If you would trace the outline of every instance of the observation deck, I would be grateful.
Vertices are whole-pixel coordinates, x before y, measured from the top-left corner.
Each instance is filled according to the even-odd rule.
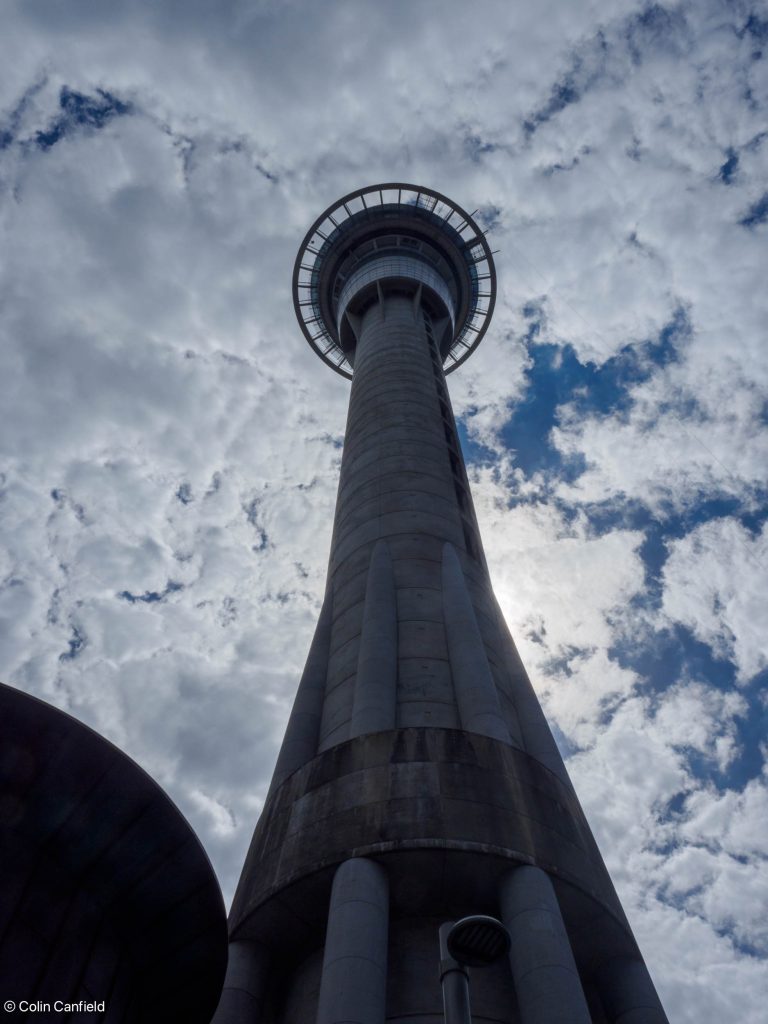
[[[485,334],[495,303],[496,275],[492,254],[485,235],[471,215],[436,191],[410,184],[396,182],[373,185],[349,193],[326,209],[310,228],[300,247],[293,273],[293,295],[296,314],[305,337],[322,360],[342,376],[351,379],[354,368],[358,320],[382,295],[418,296],[435,323],[445,374],[453,371],[470,356]]]

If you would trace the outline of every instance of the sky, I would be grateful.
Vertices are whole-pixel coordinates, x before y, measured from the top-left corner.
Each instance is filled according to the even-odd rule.
[[[263,799],[319,608],[325,576],[349,385],[315,358],[295,323],[290,294],[292,261],[306,229],[327,205],[360,186],[397,179],[437,189],[476,215],[497,251],[499,295],[492,325],[477,352],[449,381],[494,586],[671,1020],[683,1024],[762,1023],[768,998],[768,776],[766,762],[768,591],[768,363],[764,338],[768,300],[768,5],[747,0],[659,3],[607,0],[440,0],[110,0],[6,0],[0,48],[0,678],[72,713],[127,751],[165,788],[199,833],[229,900]]]

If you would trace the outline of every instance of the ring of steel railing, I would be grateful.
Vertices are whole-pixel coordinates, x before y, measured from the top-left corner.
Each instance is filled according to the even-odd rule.
[[[328,313],[335,303],[331,295],[320,296],[320,284],[325,264],[337,243],[344,240],[345,225],[364,223],[374,226],[380,218],[382,229],[387,230],[386,218],[394,213],[401,220],[411,214],[414,228],[428,221],[431,230],[437,230],[443,246],[452,252],[455,266],[460,267],[460,286],[464,291],[456,307],[465,309],[465,315],[455,323],[453,337],[445,358],[445,372],[450,373],[468,358],[483,338],[489,324],[495,303],[496,275],[492,254],[485,236],[471,215],[436,191],[405,183],[386,183],[365,187],[348,194],[326,209],[308,231],[300,247],[293,271],[293,300],[298,321],[309,344],[326,364],[346,378],[352,378],[351,366],[339,341],[337,317]]]

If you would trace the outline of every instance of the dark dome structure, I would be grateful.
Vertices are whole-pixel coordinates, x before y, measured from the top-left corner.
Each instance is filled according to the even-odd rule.
[[[157,784],[126,755],[89,728],[59,710],[19,690],[0,684],[0,988],[8,1019],[45,1021],[88,1020],[119,1024],[208,1023],[218,1001],[226,965],[226,918],[221,893],[207,856],[186,820]],[[64,1004],[76,1004],[70,1014]]]

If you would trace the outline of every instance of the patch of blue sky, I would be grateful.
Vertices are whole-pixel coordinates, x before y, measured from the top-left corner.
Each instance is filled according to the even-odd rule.
[[[680,816],[684,810],[687,794],[683,791],[679,791],[665,804],[665,817]]]
[[[491,464],[497,460],[498,454],[495,450],[482,444],[470,434],[464,420],[456,419],[456,426],[462,452],[467,464],[482,465]],[[468,417],[473,416],[473,408],[468,409]]]
[[[609,45],[603,30],[598,30],[595,35],[588,39],[571,55],[569,68],[552,87],[547,101],[523,121],[523,131],[529,139],[539,127],[555,117],[568,107],[579,102],[585,93],[596,84],[604,74]]]
[[[762,43],[768,43],[768,18],[762,17],[755,12],[751,12],[748,17],[740,34],[748,34],[755,42]]]
[[[73,625],[70,639],[68,642],[68,650],[59,655],[59,662],[73,660],[78,656],[87,644],[87,639],[84,633],[77,627]]]
[[[741,525],[750,532],[753,537],[759,536],[768,519],[768,489],[762,491],[755,497],[756,507],[745,510],[739,510],[738,517]]]
[[[703,883],[692,887],[684,892],[673,891],[669,885],[663,887],[655,893],[660,902],[690,916],[702,917],[698,899],[706,890],[706,885]],[[710,921],[711,926],[716,934],[729,941],[734,950],[745,957],[753,957],[763,961],[765,957],[765,949],[742,938],[733,924],[716,924]],[[655,852],[671,854],[677,847],[672,843],[665,849],[655,848]]]
[[[654,632],[629,636],[625,634],[613,647],[609,648],[608,653],[621,667],[635,672],[644,679],[646,692],[663,694],[673,682],[682,678],[704,680],[717,689],[727,692],[733,691],[736,681],[736,666],[725,658],[717,658],[709,645],[698,639],[690,628],[680,623],[671,626]]]
[[[752,957],[758,960],[762,963],[765,959],[766,951],[764,946],[759,945],[748,942],[737,935],[733,927],[728,927],[724,928],[715,928],[717,932],[730,940],[734,948],[742,955]],[[746,863],[746,860],[739,858],[732,858],[742,863]]]
[[[24,115],[32,99],[46,85],[46,78],[44,77],[27,88],[19,100],[9,113],[0,119],[0,150],[7,148],[14,142],[21,126]]]
[[[602,536],[618,529],[642,532],[645,536],[637,552],[643,561],[645,575],[642,599],[643,608],[652,609],[660,606],[662,594],[662,571],[669,554],[668,541],[685,535],[690,528],[682,515],[660,520],[642,501],[618,496],[604,502],[581,505],[568,505],[561,501],[556,502],[566,523],[580,517],[586,517],[592,536]]]
[[[699,899],[706,891],[708,883],[700,883],[682,892],[672,888],[672,883],[667,883],[655,891],[656,898],[662,903],[688,916],[702,917]],[[709,922],[716,934],[729,941],[734,950],[743,956],[756,958],[762,961],[765,956],[765,950],[759,946],[748,942],[740,935],[733,923],[721,924]],[[679,848],[674,841],[662,846],[654,847],[654,853],[665,855],[669,855]],[[732,858],[743,863],[739,858]]]
[[[702,492],[697,500],[692,501],[682,508],[662,504],[654,513],[638,499],[628,500],[620,495],[604,502],[574,506],[562,506],[562,512],[567,521],[579,515],[586,516],[591,532],[597,537],[617,529],[640,530],[646,535],[639,551],[646,571],[645,588],[642,598],[644,606],[650,608],[657,607],[661,599],[661,574],[668,555],[668,546],[671,541],[681,538],[705,522],[726,517],[736,518],[754,537],[760,532],[768,517],[768,492],[750,496],[751,503],[747,508],[739,496],[724,494],[720,495]]]
[[[630,16],[626,23],[625,38],[630,55],[635,64],[640,64],[645,53],[657,53],[661,51],[678,50],[685,36],[687,25],[683,10],[670,8],[658,3],[649,3],[641,11]]]
[[[747,142],[743,148],[749,152],[757,152],[765,141],[768,139],[768,130],[764,130],[759,132]]]
[[[528,477],[538,473],[551,485],[576,480],[587,467],[587,459],[581,452],[566,456],[554,446],[551,431],[558,425],[561,408],[565,405],[584,416],[627,416],[633,404],[632,390],[660,368],[678,359],[680,346],[689,338],[691,328],[685,309],[678,308],[656,338],[625,347],[602,365],[581,362],[572,346],[538,342],[541,332],[541,311],[533,304],[523,311],[530,321],[525,339],[531,363],[526,372],[527,388],[523,400],[516,405],[500,436],[501,445],[514,452],[515,465]],[[622,524],[636,529],[653,527],[651,516],[640,503],[626,503],[620,498],[586,508],[596,532],[605,532]],[[474,412],[470,407],[464,420],[456,423],[466,462],[484,465],[493,464],[499,453],[477,441],[466,427]],[[703,498],[698,521],[739,512],[739,501],[724,497]],[[666,528],[667,537],[682,536],[696,520],[687,516],[684,521]],[[695,402],[692,398],[680,412],[691,414]],[[564,515],[576,515],[577,508],[563,508]],[[671,507],[669,515],[660,517],[667,521],[672,515]],[[649,546],[649,559],[654,555]]]
[[[558,173],[564,173],[572,170],[579,165],[580,161],[579,156],[574,156],[571,160],[565,163],[561,162],[556,162],[544,168],[541,173],[545,177],[550,177]],[[589,153],[589,147],[583,147],[581,151],[583,155]]]
[[[719,170],[718,177],[723,183],[728,185],[732,183],[737,172],[739,164],[739,155],[735,149],[729,148],[726,153],[726,159]]]
[[[555,117],[568,107],[581,101],[585,94],[610,72],[608,60],[610,47],[615,47],[615,42],[609,42],[604,31],[600,30],[582,43],[571,55],[570,67],[552,87],[547,101],[523,120],[523,131],[529,139],[539,127]],[[678,54],[686,49],[689,44],[690,31],[682,9],[668,7],[659,3],[648,3],[640,10],[629,15],[622,24],[621,39],[635,65],[640,65],[647,54],[655,55],[662,51]],[[745,27],[744,31],[760,31],[760,21],[756,18],[753,30]]]
[[[154,591],[146,591],[142,594],[134,594],[126,590],[119,592],[117,597],[132,604],[139,603],[157,603],[161,602],[171,594],[183,589],[183,585],[175,581],[169,580],[165,588],[162,592]]]
[[[258,543],[252,546],[252,551],[257,553],[266,549],[269,544],[269,538],[265,529],[259,520],[259,511],[261,502],[259,498],[255,496],[248,505],[242,506],[248,521],[255,529],[258,536]]]
[[[680,306],[656,338],[626,346],[602,365],[581,362],[572,346],[539,342],[541,313],[535,306],[529,306],[523,311],[530,321],[526,339],[531,364],[526,372],[528,386],[524,398],[515,408],[501,435],[502,443],[516,451],[515,463],[528,477],[537,472],[555,476],[560,480],[573,481],[585,470],[587,461],[581,456],[566,458],[554,445],[550,432],[559,423],[559,411],[564,405],[586,416],[626,415],[633,404],[632,389],[649,378],[653,372],[677,359],[680,347],[690,335],[690,324],[685,310]]]
[[[486,233],[490,233],[501,226],[502,218],[502,211],[499,206],[492,204],[486,204],[478,209],[475,215],[475,219],[480,226]]]
[[[59,93],[59,106],[60,112],[53,120],[45,131],[38,131],[34,140],[41,149],[50,149],[73,129],[82,128],[100,129],[115,117],[130,114],[133,108],[129,103],[124,102],[105,90],[99,89],[92,95],[88,96],[64,86]]]
[[[187,482],[183,482],[176,491],[175,496],[179,502],[185,505],[189,504],[194,500],[192,490],[191,484]]]
[[[257,162],[255,165],[256,170],[268,181],[273,184],[278,184],[280,180],[279,176],[265,167],[263,163]]]
[[[625,636],[608,651],[609,657],[621,667],[634,672],[642,679],[641,690],[646,695],[662,697],[675,682],[685,679],[704,683],[724,693],[732,693],[736,688],[736,666],[725,657],[716,657],[711,647],[697,638],[689,628],[680,623],[671,627],[634,637]],[[690,770],[697,779],[705,780],[719,789],[741,788],[751,779],[760,776],[764,761],[762,746],[768,724],[768,710],[760,695],[762,686],[768,679],[768,671],[762,673],[740,692],[748,704],[747,713],[727,722],[733,730],[737,754],[726,769],[722,771],[713,757],[692,748],[685,748],[683,752]]]
[[[553,87],[548,101],[523,122],[523,128],[526,135],[530,137],[542,125],[564,110],[568,106],[578,102],[581,98],[582,93],[575,83],[573,76],[569,74]]]
[[[747,714],[736,720],[736,740],[738,747],[738,753],[729,769],[728,776],[732,784],[743,785],[751,779],[759,777],[763,771],[765,760],[764,744],[768,729],[768,708],[762,696],[768,685],[768,670],[764,670],[752,679],[748,690],[743,693],[749,707]]]
[[[529,139],[539,127],[555,117],[568,107],[581,101],[585,93],[595,86],[607,73],[610,44],[603,31],[599,30],[572,54],[570,68],[554,85],[546,102],[523,120],[523,131]],[[651,3],[625,18],[621,35],[633,64],[640,65],[647,53],[656,54],[660,51],[678,53],[688,45],[688,27],[684,13],[679,9],[671,9],[660,3]],[[759,19],[754,28],[759,32]]]
[[[768,192],[766,192],[752,204],[739,222],[740,225],[747,228],[753,228],[768,221]]]
[[[463,140],[463,149],[466,156],[474,163],[480,163],[484,156],[497,150],[498,146],[494,143],[485,140],[478,135],[470,133],[465,136]]]
[[[569,645],[561,649],[557,657],[550,658],[542,667],[544,672],[548,675],[556,675],[561,674],[567,677],[571,677],[573,673],[571,666],[571,662],[578,657],[587,657],[595,648],[583,647],[579,647],[575,645]]]

